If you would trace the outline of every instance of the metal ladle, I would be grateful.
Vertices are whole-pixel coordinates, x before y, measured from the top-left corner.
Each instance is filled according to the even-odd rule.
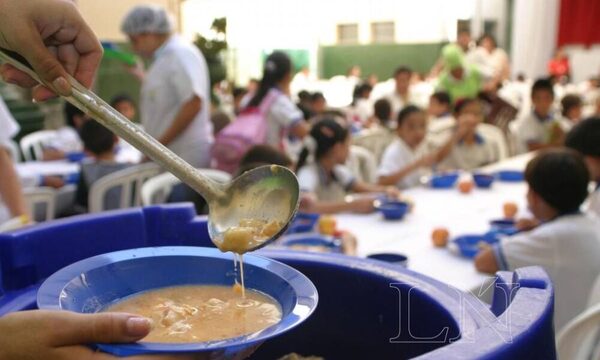
[[[83,86],[70,76],[69,81],[72,87],[72,96],[62,96],[69,102],[102,124],[201,194],[209,206],[208,226],[210,238],[218,248],[223,240],[224,234],[229,228],[239,225],[241,220],[254,219],[278,222],[284,226],[273,236],[258,242],[252,241],[253,246],[247,251],[255,250],[268,244],[280,236],[286,229],[298,209],[299,187],[296,176],[287,168],[273,165],[260,167],[246,172],[228,184],[220,184],[204,176],[196,169],[122,115],[95,94]],[[19,54],[0,48],[0,61],[8,63],[27,74],[41,84],[51,89],[53,85],[44,83],[27,62]]]

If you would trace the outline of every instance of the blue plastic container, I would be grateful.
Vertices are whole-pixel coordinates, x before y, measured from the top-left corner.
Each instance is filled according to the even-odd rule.
[[[71,162],[81,162],[86,156],[85,152],[70,152],[65,155],[67,160]]]
[[[375,254],[371,254],[367,256],[367,258],[375,260],[377,260],[400,266],[407,267],[408,263],[408,257],[404,255],[400,254],[392,253],[377,253]]]
[[[233,271],[233,257],[216,249],[196,247],[155,247],[120,251],[85,259],[60,270],[48,278],[39,289],[37,300],[39,309],[66,310],[81,313],[97,313],[125,298],[151,290],[167,287],[189,285],[216,285],[233,286],[236,275]],[[185,353],[190,352],[209,353],[231,349],[241,352],[293,328],[308,318],[316,308],[318,296],[314,285],[303,275],[294,269],[271,259],[246,254],[243,259],[246,287],[272,296],[281,306],[283,316],[280,322],[259,332],[235,338],[210,342],[182,344],[142,343],[124,344],[98,344],[100,350],[121,356],[158,353]]]
[[[473,179],[475,183],[478,188],[490,188],[494,181],[494,176],[487,174],[476,173],[474,174],[473,175]]]
[[[524,181],[524,173],[523,171],[513,170],[501,170],[496,173],[498,180],[506,182],[519,182]]]
[[[389,201],[376,204],[375,208],[382,213],[386,220],[399,220],[403,218],[407,212],[409,207],[408,203],[399,201]]]
[[[491,230],[505,235],[513,235],[519,232],[515,225],[516,224],[515,220],[511,219],[498,219],[490,221]]]
[[[417,357],[421,359],[556,359],[553,324],[553,287],[548,277],[541,268],[533,267],[498,273],[495,286],[488,288],[494,294],[491,308],[480,302],[471,295],[435,280],[395,265],[373,260],[330,254],[262,249],[256,253],[282,262],[300,271],[312,281],[319,293],[319,305],[311,317],[300,325],[282,335],[266,341],[250,359],[275,359],[292,352],[317,355],[330,359],[404,359]],[[192,204],[176,204],[82,216],[46,223],[7,234],[0,234],[0,315],[13,311],[35,308],[36,293],[41,282],[57,270],[88,257],[123,249],[158,246],[211,246],[204,217],[196,217]]]
[[[299,233],[312,232],[314,229],[320,216],[319,214],[309,213],[297,213],[294,219],[288,228],[287,233],[290,234]]]
[[[480,243],[484,242],[488,244],[494,244],[498,242],[497,238],[493,236],[489,236],[490,234],[484,235],[465,235],[457,237],[452,240],[458,247],[461,254],[466,257],[471,258],[475,257],[480,250]]]
[[[459,174],[455,172],[452,173],[436,174],[431,177],[430,184],[432,188],[444,189],[453,188],[459,177]]]
[[[340,240],[333,237],[316,233],[303,233],[301,234],[285,235],[277,242],[282,246],[291,248],[296,246],[305,247],[317,247],[325,252],[342,253],[342,245]]]

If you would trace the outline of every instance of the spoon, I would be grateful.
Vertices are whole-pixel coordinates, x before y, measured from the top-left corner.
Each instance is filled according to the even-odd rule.
[[[222,243],[226,231],[239,225],[242,220],[261,220],[267,222],[276,221],[282,228],[270,237],[249,243],[245,250],[250,251],[260,248],[275,240],[284,233],[298,208],[299,188],[296,176],[287,168],[274,165],[263,166],[246,172],[228,184],[220,184],[204,176],[196,169],[122,115],[99,97],[69,76],[68,80],[72,87],[72,96],[62,96],[72,104],[128,142],[202,195],[209,207],[208,228],[211,239],[218,248]],[[44,83],[26,60],[18,54],[8,50],[0,49],[0,61],[8,63],[25,73],[48,88],[53,89],[51,84]]]

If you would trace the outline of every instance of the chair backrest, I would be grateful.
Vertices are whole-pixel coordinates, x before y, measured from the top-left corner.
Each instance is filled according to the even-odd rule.
[[[563,327],[557,337],[557,348],[559,359],[565,359],[582,360],[597,359],[600,352],[599,336],[600,334],[600,301],[593,306],[589,308],[580,314]]]
[[[34,221],[41,222],[51,220],[55,218],[55,195],[56,193],[54,189],[47,187],[34,187],[30,188],[24,188],[23,191],[24,198],[30,214],[32,214]],[[42,210],[38,210],[39,206],[43,206]]]
[[[357,135],[353,137],[352,141],[353,145],[359,146],[364,148],[370,151],[375,158],[377,163],[380,161],[387,146],[392,142],[394,138],[394,134],[386,130],[382,129],[376,130],[370,130],[362,131]]]
[[[44,143],[45,143],[54,137],[57,131],[51,130],[41,130],[29,134],[23,137],[20,141],[20,145],[24,160],[29,161],[42,160]]]
[[[157,164],[151,163],[145,163],[120,170],[105,176],[93,183],[90,189],[88,199],[88,209],[90,213],[100,212],[107,209],[105,202],[105,196],[109,190],[117,188],[120,189],[118,209],[141,206],[141,195],[140,195],[142,184],[148,179],[160,173],[161,169]]]
[[[141,191],[141,198],[143,206],[165,203],[173,187],[182,181],[170,173],[167,172],[148,179],[142,186]],[[217,182],[222,183],[230,182],[232,178],[230,174],[216,169],[197,169],[200,173]]]
[[[356,178],[361,181],[369,183],[374,183],[376,179],[377,164],[374,156],[370,151],[362,147],[353,145],[350,149],[350,154],[346,163]]]
[[[505,134],[501,129],[494,125],[483,123],[478,125],[477,129],[485,139],[491,141],[497,145],[498,154],[498,161],[507,158],[509,154],[507,142]]]

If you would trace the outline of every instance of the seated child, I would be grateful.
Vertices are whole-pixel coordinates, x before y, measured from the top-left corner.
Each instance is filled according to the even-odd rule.
[[[582,154],[591,176],[591,180],[595,182],[595,191],[589,196],[588,207],[588,211],[600,217],[600,117],[593,117],[585,120],[576,125],[567,135],[565,142],[566,146],[575,150]]]
[[[87,211],[89,191],[94,182],[107,175],[130,166],[129,164],[116,162],[114,149],[118,139],[112,132],[99,123],[93,120],[89,120],[84,123],[81,129],[80,134],[86,152],[92,159],[91,161],[82,163],[79,180],[77,187],[75,200],[78,213]],[[108,191],[105,198],[105,207],[109,209],[114,209],[119,207],[120,189],[116,188]]]
[[[525,177],[528,185],[527,200],[529,209],[542,224],[532,230],[501,239],[498,244],[484,249],[475,257],[475,267],[480,271],[492,274],[500,270],[513,270],[527,266],[542,266],[553,281],[555,292],[555,325],[558,330],[571,319],[585,309],[591,288],[600,271],[600,224],[597,218],[580,212],[580,207],[588,194],[589,173],[581,156],[572,150],[564,149],[549,149],[540,153],[526,166]]]
[[[66,125],[56,130],[56,135],[46,143],[44,145],[43,156],[43,160],[47,161],[64,159],[68,153],[79,152],[83,151],[83,146],[78,132],[79,132],[82,126],[89,118],[83,112],[73,105],[69,103],[65,103],[64,110],[66,121]]]
[[[562,116],[561,123],[563,130],[568,131],[575,125],[582,120],[583,106],[583,101],[581,97],[577,95],[573,94],[569,94],[564,96],[561,100]]]
[[[543,148],[561,145],[564,139],[564,130],[562,129],[560,120],[552,111],[552,105],[554,101],[554,90],[551,81],[546,79],[539,79],[532,85],[531,98],[533,106],[533,111],[515,122],[513,131],[517,139],[520,152],[524,152],[536,150]]]
[[[136,106],[134,101],[129,95],[125,94],[121,94],[112,98],[110,104],[111,106],[128,119],[132,121],[135,119],[136,113]]]
[[[307,211],[319,213],[334,213],[348,211],[367,213],[374,211],[373,201],[376,195],[351,198],[345,196],[351,192],[362,193],[387,192],[391,195],[398,196],[397,190],[380,186],[368,184],[356,180],[349,169],[344,166],[350,151],[350,135],[349,131],[333,119],[323,119],[315,124],[311,130],[310,135],[305,141],[305,146],[300,154],[297,166],[297,173],[301,191],[311,194],[315,200],[312,205]],[[314,158],[309,163],[309,155]]]
[[[456,125],[456,121],[452,115],[451,108],[451,100],[449,94],[443,91],[438,91],[430,96],[428,109],[427,110],[430,120],[428,126],[428,133],[437,134],[455,126]]]
[[[492,139],[485,137],[478,129],[484,118],[481,102],[477,99],[462,99],[457,102],[454,111],[454,116],[458,122],[458,128],[461,129],[460,133],[455,133],[455,136],[459,136],[457,140],[452,147],[449,154],[440,166],[442,168],[456,170],[472,170],[498,161],[500,156],[500,145]]]

